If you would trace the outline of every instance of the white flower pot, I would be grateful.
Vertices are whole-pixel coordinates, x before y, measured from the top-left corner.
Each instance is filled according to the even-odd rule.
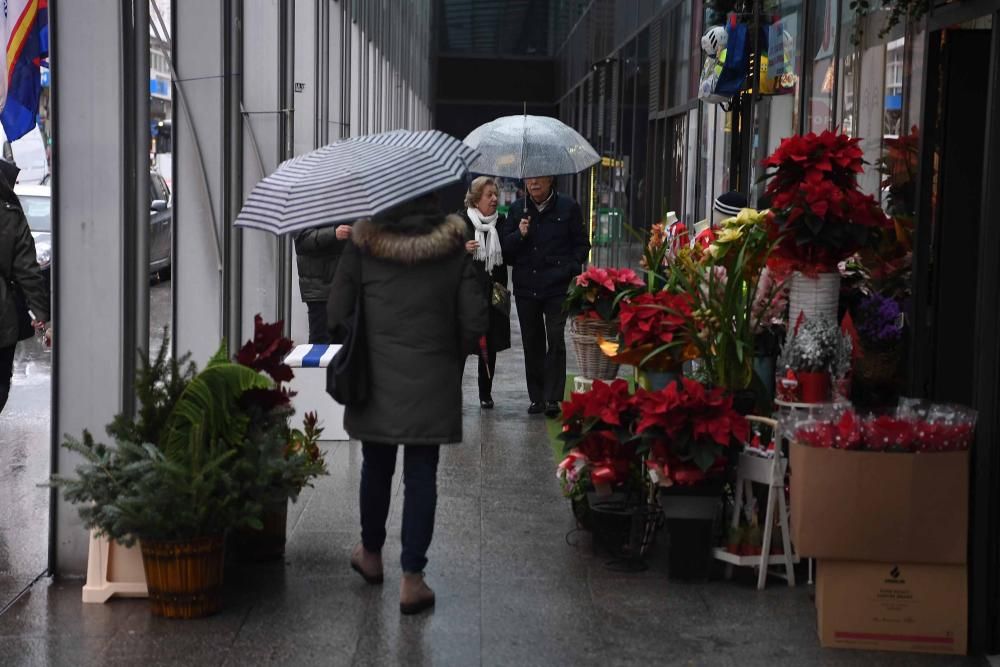
[[[795,272],[791,280],[789,296],[789,327],[794,328],[801,312],[804,320],[823,319],[833,322],[837,320],[841,276],[838,272],[821,273],[814,277],[807,276],[799,272]]]

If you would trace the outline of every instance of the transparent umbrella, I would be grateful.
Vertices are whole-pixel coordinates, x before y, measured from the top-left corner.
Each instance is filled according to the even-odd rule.
[[[499,118],[474,129],[464,140],[465,144],[477,150],[481,155],[470,163],[470,172],[521,179],[536,177],[578,173],[599,162],[601,158],[588,141],[573,129],[555,118],[524,114]]]

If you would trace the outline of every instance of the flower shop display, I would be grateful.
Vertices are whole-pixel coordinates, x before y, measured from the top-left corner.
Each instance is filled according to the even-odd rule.
[[[829,411],[789,426],[793,435],[791,447],[791,509],[794,541],[799,552],[808,557],[902,563],[965,563],[968,526],[969,447],[974,436],[976,413],[964,407],[905,401],[899,408],[888,412],[860,414],[851,409]]]
[[[285,499],[300,464],[285,455],[289,443],[287,399],[267,374],[228,359],[225,344],[199,373],[186,359],[167,359],[167,334],[154,361],[141,364],[136,383],[139,408],[134,417],[117,416],[106,429],[114,444],[99,443],[86,431],[81,439],[70,438],[62,445],[84,457],[72,476],[55,476],[51,483],[62,488],[68,501],[77,504],[84,525],[104,537],[128,546],[140,542],[152,614],[176,618],[195,618],[220,610],[226,532],[245,527],[261,530],[267,500],[276,496],[275,480],[287,482],[281,490]]]
[[[563,308],[570,318],[570,336],[583,376],[592,379],[613,379],[617,374],[617,365],[600,351],[599,339],[612,339],[617,335],[619,311],[623,303],[629,296],[645,287],[645,282],[631,269],[591,267],[575,278],[569,289]]]
[[[656,499],[658,489],[679,489],[686,495],[708,495],[717,507],[721,497],[720,484],[730,447],[748,433],[747,421],[733,409],[731,396],[721,389],[708,389],[693,380],[683,378],[658,391],[650,391],[639,387],[632,393],[627,382],[620,379],[610,383],[595,381],[588,392],[573,393],[562,406],[562,430],[559,436],[565,457],[556,468],[565,495],[578,503],[586,499],[588,512],[593,519],[612,505],[616,514],[629,516],[630,553],[640,555],[651,541],[660,512]],[[699,564],[711,559],[711,533],[709,529],[706,551],[697,555]],[[671,540],[678,550],[690,545],[689,540]],[[592,523],[595,533],[600,533],[598,526]],[[614,538],[622,542],[620,531]]]
[[[873,241],[879,232],[892,227],[892,221],[885,216],[875,198],[861,192],[856,176],[863,172],[863,153],[858,139],[824,130],[824,133],[786,138],[765,162],[768,182],[766,193],[772,204],[773,217],[767,220],[772,237],[777,242],[771,261],[796,270],[791,283],[789,321],[796,322],[801,312],[808,319],[836,320],[840,278],[837,269],[839,263]]]
[[[761,380],[755,380],[754,357],[757,336],[781,290],[779,284],[764,292],[759,289],[765,263],[775,242],[770,238],[767,223],[771,213],[744,209],[736,216],[723,221],[713,243],[706,250],[694,249],[680,253],[670,265],[666,291],[683,296],[691,301],[690,313],[683,313],[685,337],[694,353],[684,356],[701,359],[705,379],[714,385],[738,394],[748,392],[749,400],[741,399],[744,411],[749,412],[755,404],[766,407],[770,398]]]

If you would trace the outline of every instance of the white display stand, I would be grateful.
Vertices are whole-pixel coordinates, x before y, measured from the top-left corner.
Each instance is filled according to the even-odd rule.
[[[295,347],[284,360],[286,364],[293,368],[295,378],[286,386],[297,394],[292,399],[292,404],[297,413],[292,423],[300,422],[306,412],[316,412],[320,425],[323,429],[322,442],[335,441],[345,441],[349,439],[343,424],[344,407],[333,400],[326,391],[326,369],[341,345],[313,345],[307,344]]]
[[[727,577],[732,576],[732,566],[745,566],[758,568],[757,590],[764,590],[768,574],[785,578],[791,588],[795,586],[794,564],[800,560],[792,550],[789,528],[789,514],[784,491],[787,459],[782,453],[780,447],[776,447],[773,457],[765,458],[745,453],[740,454],[737,477],[732,527],[738,526],[743,499],[752,494],[752,483],[767,484],[768,489],[761,555],[741,556],[718,547],[714,551],[715,558],[727,563]],[[774,560],[784,563],[784,573],[768,571],[771,558],[770,547],[776,509],[778,513],[778,524],[782,542],[783,554],[773,556]],[[780,442],[779,424],[776,420],[748,415],[747,420],[768,426],[772,429],[775,444]]]
[[[593,379],[592,379],[577,375],[579,376],[574,376],[574,387],[573,389],[574,393],[583,393],[589,391],[592,387],[593,383]]]
[[[144,569],[140,547],[138,542],[132,547],[126,547],[100,537],[91,532],[89,547],[87,580],[82,590],[82,602],[87,603],[104,603],[113,596],[128,597],[148,597]]]

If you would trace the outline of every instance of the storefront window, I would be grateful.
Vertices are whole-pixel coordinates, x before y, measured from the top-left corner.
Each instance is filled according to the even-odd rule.
[[[835,54],[839,21],[835,12],[837,0],[818,0],[810,5],[811,14],[808,29],[808,48],[803,68],[808,81],[808,94],[806,131],[820,132],[835,127],[834,94],[836,77],[835,66]]]
[[[751,202],[755,202],[763,192],[764,184],[760,182],[762,161],[776,149],[782,139],[797,133],[799,128],[799,110],[801,106],[802,75],[803,3],[799,0],[794,2],[778,2],[765,6],[764,13],[769,25],[764,33],[767,39],[767,60],[761,72],[760,85],[761,97],[755,108],[754,117],[754,152],[750,167]]]

